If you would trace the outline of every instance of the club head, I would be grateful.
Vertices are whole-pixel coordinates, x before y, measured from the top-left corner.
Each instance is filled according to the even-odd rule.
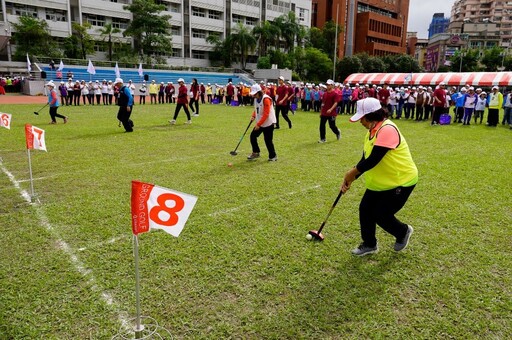
[[[39,113],[35,111],[33,112],[35,115],[39,115]]]
[[[236,151],[232,151],[231,150],[230,155],[235,156],[238,154]]]
[[[309,233],[313,238],[314,239],[319,241],[323,241],[324,239],[324,237],[322,233],[320,233],[316,230],[310,230]]]

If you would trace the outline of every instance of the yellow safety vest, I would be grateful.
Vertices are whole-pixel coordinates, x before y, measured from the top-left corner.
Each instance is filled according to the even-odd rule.
[[[386,125],[390,125],[397,129],[400,138],[399,145],[394,149],[389,150],[379,163],[374,167],[364,173],[364,176],[367,189],[375,191],[383,191],[393,189],[401,186],[406,187],[416,184],[418,180],[418,171],[410,153],[408,145],[406,141],[394,123],[387,119],[382,124],[373,137],[369,130],[365,138],[364,149],[364,159],[368,158],[373,149],[375,141],[380,130]]]

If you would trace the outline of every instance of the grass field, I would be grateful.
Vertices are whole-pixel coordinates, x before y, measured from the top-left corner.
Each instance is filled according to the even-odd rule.
[[[511,131],[506,127],[464,126],[456,125],[432,127],[427,123],[398,120],[419,169],[420,181],[399,217],[416,228],[409,247],[401,253],[394,253],[392,237],[378,229],[380,253],[360,259],[349,253],[359,242],[358,205],[364,190],[363,180],[357,180],[335,209],[326,228],[324,243],[307,242],[305,236],[309,229],[317,229],[327,213],[339,189],[344,172],[360,160],[365,129],[361,125],[348,123],[348,115],[337,118],[344,137],[338,142],[328,128],[327,144],[318,144],[318,114],[299,112],[293,118],[294,128],[277,130],[274,138],[279,162],[268,162],[262,136],[260,140],[264,157],[251,163],[244,158],[251,151],[248,137],[241,143],[239,156],[230,156],[248,122],[251,109],[203,105],[201,115],[188,127],[182,111],[175,127],[168,124],[174,106],[134,106],[135,133],[127,134],[117,126],[116,107],[62,107],[58,112],[70,116],[69,124],[49,125],[47,110],[36,116],[31,113],[41,105],[2,105],[1,111],[13,114],[12,130],[0,129],[0,228],[0,339],[110,339],[135,312],[135,284],[130,212],[130,182],[135,179],[199,196],[198,201],[179,239],[160,231],[140,235],[141,299],[143,315],[150,315],[177,338],[218,339],[352,339],[375,338],[414,339],[512,339],[512,288]],[[35,191],[40,203],[29,205],[20,193],[29,190],[29,176],[23,124],[30,123],[45,130],[48,152],[31,152]]]

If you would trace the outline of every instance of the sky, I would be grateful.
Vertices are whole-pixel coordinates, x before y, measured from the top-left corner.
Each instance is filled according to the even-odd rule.
[[[407,32],[418,32],[418,38],[428,38],[428,29],[434,13],[444,13],[449,19],[452,6],[455,0],[410,0],[409,8],[408,27]]]

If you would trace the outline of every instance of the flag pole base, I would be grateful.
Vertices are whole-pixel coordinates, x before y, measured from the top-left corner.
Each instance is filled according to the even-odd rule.
[[[112,340],[141,339],[174,339],[170,331],[158,325],[158,322],[154,319],[148,316],[140,316],[140,324],[138,327],[136,318],[129,319],[131,325],[125,326],[121,326],[117,334],[112,337]]]

